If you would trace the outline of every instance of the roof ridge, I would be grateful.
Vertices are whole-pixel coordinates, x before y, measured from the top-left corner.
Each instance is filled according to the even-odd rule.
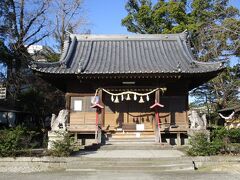
[[[65,43],[68,47],[63,52],[67,54],[62,54],[60,62],[48,63],[42,63],[38,66],[39,63],[34,66],[29,66],[34,70],[46,73],[67,74],[125,74],[129,73],[134,74],[144,74],[142,73],[159,74],[173,73],[180,74],[185,73],[185,74],[217,72],[224,68],[219,62],[208,62],[208,63],[196,61],[189,46],[187,44],[187,39],[188,35],[186,30],[183,32],[166,37],[166,34],[154,35],[132,35],[136,40],[131,41],[125,40],[126,36],[121,36],[115,41],[111,41],[113,36],[101,36],[102,41],[97,41],[93,40],[96,36],[92,35],[92,40],[86,39],[87,40],[78,40],[78,35],[70,34],[68,39]],[[170,42],[164,39],[175,39]],[[86,34],[81,37],[86,37]]]
[[[185,31],[181,33],[169,34],[70,34],[69,36],[72,38],[77,38],[77,40],[145,40],[143,39],[149,40],[153,39],[154,40],[170,40],[174,39],[175,41],[179,36],[181,40],[186,40],[188,32],[186,31]]]
[[[68,53],[71,40],[69,35],[68,35],[65,40],[64,42],[63,49],[61,53],[61,55],[59,59],[59,61],[54,62],[50,62],[46,61],[48,62],[31,61],[29,66],[33,68],[35,68],[39,66],[43,66],[41,67],[48,66],[52,66],[56,67],[54,66],[64,65],[66,60],[67,59],[65,59]]]

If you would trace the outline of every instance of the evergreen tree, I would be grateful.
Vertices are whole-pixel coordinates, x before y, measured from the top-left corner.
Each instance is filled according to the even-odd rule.
[[[171,33],[179,33],[187,29],[190,35],[189,38],[190,43],[194,50],[194,53],[197,59],[201,61],[216,61],[229,59],[233,57],[239,58],[240,46],[240,17],[239,10],[229,4],[229,0],[158,0],[154,6],[151,0],[128,0],[125,7],[128,14],[122,21],[122,25],[126,27],[128,31],[136,33],[148,34]],[[196,89],[191,94],[196,96],[196,101],[195,103],[214,107],[215,110],[236,104],[239,104],[239,63],[233,67],[228,66],[224,72],[220,76]]]
[[[136,33],[146,34],[175,33],[183,32],[186,28],[189,31],[191,44],[195,49],[196,56],[201,60],[204,61],[224,59],[229,56],[234,55],[239,56],[240,46],[240,15],[238,9],[229,5],[229,0],[158,0],[154,6],[151,0],[128,0],[125,7],[128,13],[126,17],[122,21],[122,25],[126,27],[128,31]]]

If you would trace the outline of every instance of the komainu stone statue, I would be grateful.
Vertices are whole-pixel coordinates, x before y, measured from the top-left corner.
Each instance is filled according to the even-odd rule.
[[[59,112],[58,116],[54,115],[56,114],[52,114],[51,121],[51,131],[48,132],[48,149],[53,149],[54,147],[54,142],[61,141],[64,139],[64,135],[66,132],[66,123],[68,118],[68,114],[69,114],[68,110],[67,110],[64,109]]]
[[[190,129],[195,130],[202,130],[206,129],[207,125],[207,123],[206,114],[203,114],[202,117],[200,117],[196,110],[192,110],[188,112],[190,113],[189,114],[188,116],[191,124]]]
[[[55,114],[52,114],[51,121],[51,131],[66,131],[66,124],[69,112],[67,111],[69,110],[64,109],[60,111],[57,117],[56,116]]]

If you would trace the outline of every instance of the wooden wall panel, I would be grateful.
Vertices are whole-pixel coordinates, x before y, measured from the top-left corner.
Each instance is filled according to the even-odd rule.
[[[150,95],[150,101],[146,101],[146,97],[143,97],[145,102],[143,103],[139,103],[139,96],[137,101],[134,101],[132,96],[130,101],[125,100],[121,103],[121,99],[119,96],[120,103],[115,103],[111,101],[111,96],[103,93],[103,97],[104,113],[103,118],[104,116],[104,127],[112,130],[122,126],[123,123],[129,124],[144,123],[145,125],[145,129],[155,129],[155,116],[154,111],[149,108],[154,102],[155,97]],[[165,106],[159,110],[159,115],[161,122],[161,124],[165,124],[165,126],[176,125],[186,125],[187,127],[188,122],[186,114],[187,100],[186,96],[172,96],[160,95],[160,103]],[[79,99],[83,100],[83,112],[73,112],[72,110],[73,102],[70,102],[71,111],[70,116],[70,124],[95,124],[96,118],[95,109],[90,108],[91,104],[91,94],[83,97],[79,96],[74,96],[70,98],[71,100],[75,99]]]
[[[105,120],[104,127],[108,130],[113,130],[117,127],[118,123],[116,121],[116,114],[114,113],[105,112]]]
[[[86,113],[80,112],[71,112],[70,115],[70,124],[84,124],[85,122],[85,116],[84,118],[85,114]]]

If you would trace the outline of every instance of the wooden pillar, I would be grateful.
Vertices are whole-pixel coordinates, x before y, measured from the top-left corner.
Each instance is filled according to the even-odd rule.
[[[155,91],[155,100],[159,103],[160,92],[159,89]]]
[[[97,139],[98,143],[101,143],[102,135],[102,129],[104,125],[104,113],[105,115],[104,111],[104,107],[103,109],[98,109],[98,117],[99,121],[98,124]],[[104,106],[103,101],[103,96],[102,89],[99,89],[98,93],[99,99],[99,104],[102,106]]]
[[[177,146],[181,146],[181,141],[180,132],[177,132]]]
[[[105,108],[103,109],[101,109],[100,115],[99,122],[101,125],[101,127],[105,126],[104,113],[105,115]],[[101,88],[98,92],[99,100],[99,104],[104,107],[103,98],[103,92]]]
[[[77,142],[78,138],[77,137],[77,133],[74,133],[74,141]]]
[[[101,113],[103,109],[98,108],[95,110],[99,112],[98,113],[97,115],[99,120],[97,127],[97,143],[101,143],[102,129],[101,120],[102,122],[101,117]]]
[[[161,128],[160,125],[159,110],[156,106],[155,111],[155,122],[157,125],[157,131],[156,135],[158,136],[157,139],[159,143],[162,143],[161,133],[160,128]],[[160,93],[159,88],[155,93],[155,103],[159,103],[160,101],[159,102],[160,98]]]
[[[71,97],[67,92],[65,95],[65,107],[69,112],[68,121],[67,119],[67,124],[71,123],[70,122],[70,111],[71,101]]]
[[[184,92],[185,98],[185,107],[186,121],[186,128],[189,129],[189,120],[188,116],[189,106],[189,96],[188,98],[189,94],[188,90],[189,88],[189,83],[187,80],[186,84],[185,93]]]

